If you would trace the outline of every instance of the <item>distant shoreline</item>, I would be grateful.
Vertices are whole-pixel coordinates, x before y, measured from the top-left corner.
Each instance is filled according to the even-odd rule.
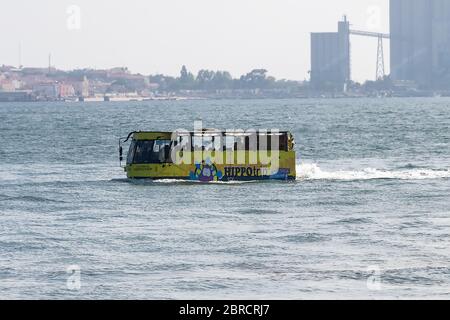
[[[450,98],[450,96],[444,96],[425,95],[421,96],[390,96],[386,97],[370,96],[337,96],[333,97],[327,96],[292,97],[213,97],[215,98],[209,97],[208,98],[202,97],[184,97],[162,98],[120,99],[113,99],[109,100],[97,99],[75,100],[12,100],[8,101],[4,100],[0,100],[0,104],[11,103],[65,103],[69,104],[78,103],[76,104],[84,103],[88,104],[93,103],[121,103],[128,102],[126,103],[135,102],[157,102],[165,101],[163,102],[190,101],[209,101],[232,100],[309,100],[307,99],[316,100],[330,100],[361,99],[377,99],[381,100],[386,99],[400,99],[423,98],[433,99],[440,98]]]

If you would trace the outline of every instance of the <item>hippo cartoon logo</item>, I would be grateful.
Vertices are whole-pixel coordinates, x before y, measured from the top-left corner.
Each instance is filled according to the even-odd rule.
[[[217,181],[221,180],[223,176],[222,172],[218,170],[216,166],[208,160],[206,161],[202,161],[202,163],[196,163],[194,172],[190,171],[190,179],[193,180],[197,180],[203,182]]]

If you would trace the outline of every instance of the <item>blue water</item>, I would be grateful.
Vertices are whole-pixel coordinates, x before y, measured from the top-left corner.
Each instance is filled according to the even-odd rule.
[[[101,299],[155,299],[252,298],[257,299],[428,298],[449,299],[450,292],[450,98],[419,99],[279,100],[246,100],[107,103],[0,103],[0,298]],[[196,119],[202,119],[205,126],[223,129],[274,128],[290,130],[295,134],[298,163],[297,181],[206,184],[171,182],[127,181],[117,159],[117,139],[134,130],[172,130],[178,128],[192,129]],[[79,270],[76,274],[68,274],[68,268]]]

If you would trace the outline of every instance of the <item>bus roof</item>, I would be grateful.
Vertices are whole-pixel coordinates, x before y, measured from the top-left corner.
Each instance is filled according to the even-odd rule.
[[[249,136],[253,134],[263,135],[278,136],[292,135],[289,131],[285,131],[273,132],[265,130],[263,131],[256,130],[252,131],[237,130],[233,131],[223,131],[212,129],[205,129],[201,132],[191,131],[179,131],[177,135],[182,136],[188,135],[197,136]],[[136,140],[171,140],[173,132],[151,131],[139,131],[137,132],[132,132],[133,138]]]

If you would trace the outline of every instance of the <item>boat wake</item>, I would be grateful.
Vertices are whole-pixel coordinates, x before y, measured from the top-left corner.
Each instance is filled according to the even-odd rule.
[[[114,179],[108,180],[112,182],[125,183],[136,185],[158,185],[163,184],[161,185],[167,184],[174,185],[172,184],[189,185],[202,185],[206,184],[229,185],[246,184],[250,183],[259,182],[257,180],[253,181],[218,181],[204,182],[185,179],[154,179],[156,180],[150,179],[133,179],[124,178],[120,179]]]
[[[450,169],[434,169],[419,167],[415,167],[410,165],[391,170],[371,168],[367,168],[356,170],[325,170],[320,168],[318,164],[314,163],[297,163],[296,168],[297,173],[296,178],[297,181],[313,181],[318,180],[341,181],[379,180],[421,180],[444,179],[450,179]],[[150,185],[171,184],[194,185],[214,184],[235,185],[263,182],[257,180],[243,181],[216,181],[207,183],[203,182],[181,179],[165,179],[155,180],[139,179],[137,180],[124,178],[122,179],[113,179],[110,181],[130,183],[137,185]],[[276,180],[266,180],[264,182],[274,181]]]
[[[450,169],[435,169],[413,168],[394,170],[388,170],[371,168],[367,168],[359,170],[344,170],[330,171],[322,170],[316,163],[302,163],[296,165],[297,176],[297,180],[338,180],[345,181],[368,180],[384,179],[407,180],[445,179],[450,177]]]
[[[181,184],[209,184],[217,184],[219,185],[224,184],[228,185],[239,184],[246,184],[255,182],[259,182],[257,180],[251,181],[215,181],[205,182],[189,180],[175,179],[160,179],[158,180],[154,180],[153,183],[170,184],[176,183]]]

